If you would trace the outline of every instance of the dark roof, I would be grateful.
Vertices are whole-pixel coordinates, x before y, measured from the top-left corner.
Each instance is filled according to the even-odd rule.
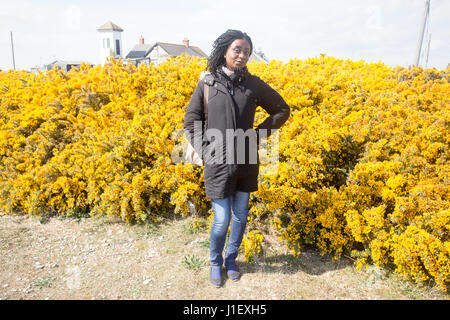
[[[131,51],[127,54],[126,59],[131,58],[129,59],[134,59],[145,58],[152,49],[153,49],[154,45],[155,44],[144,44],[142,45],[138,44],[134,46]]]
[[[110,21],[108,21],[97,29],[99,31],[118,31],[122,32],[124,30],[112,22]]]
[[[201,49],[195,46],[191,46],[187,47],[183,44],[180,45],[176,44],[165,43],[161,42],[157,42],[156,45],[158,45],[164,49],[168,54],[175,57],[184,54],[189,56],[208,57]]]

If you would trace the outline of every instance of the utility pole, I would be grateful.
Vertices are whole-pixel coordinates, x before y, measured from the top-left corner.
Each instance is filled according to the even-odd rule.
[[[420,26],[419,38],[416,49],[415,60],[414,66],[419,66],[419,63],[422,46],[425,28],[426,23],[429,16],[430,0],[426,0],[425,5],[424,13],[423,14],[421,28]]]
[[[13,40],[12,31],[10,31],[11,45],[12,51],[13,67],[15,71],[15,62],[14,51]]]
[[[428,61],[430,48],[431,38],[431,34],[429,34],[427,49],[426,61],[425,68],[429,67],[428,66]]]

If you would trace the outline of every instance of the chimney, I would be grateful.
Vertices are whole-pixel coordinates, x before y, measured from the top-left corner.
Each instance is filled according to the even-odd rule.
[[[183,43],[187,49],[188,47],[189,49],[189,40],[186,38],[183,39]]]
[[[142,34],[139,39],[139,43],[140,45],[144,45],[144,37],[143,39]]]

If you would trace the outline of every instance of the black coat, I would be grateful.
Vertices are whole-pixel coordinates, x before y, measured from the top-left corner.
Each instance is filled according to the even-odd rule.
[[[206,196],[211,199],[217,199],[229,197],[237,190],[245,192],[258,191],[259,158],[256,163],[249,158],[249,139],[245,139],[245,162],[238,161],[234,153],[234,161],[227,161],[226,151],[231,149],[226,149],[226,130],[246,129],[254,129],[254,119],[256,107],[261,105],[270,115],[255,129],[257,133],[259,129],[279,129],[287,120],[290,114],[290,108],[278,93],[258,77],[252,75],[245,69],[241,74],[228,77],[221,70],[215,77],[210,73],[203,74],[192,96],[186,111],[184,122],[184,128],[188,139],[194,147],[204,162],[204,176]],[[194,143],[194,121],[203,121],[203,132],[200,133],[201,149]],[[206,122],[204,115],[203,104],[205,83],[209,86],[208,113]],[[210,134],[204,134],[206,129],[217,129],[208,131],[208,133],[222,133],[223,140],[216,139],[224,143],[218,147],[211,142],[214,140]],[[272,133],[268,130],[267,137]]]

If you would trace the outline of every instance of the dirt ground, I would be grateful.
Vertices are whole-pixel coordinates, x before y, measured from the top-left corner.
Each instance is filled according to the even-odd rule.
[[[432,287],[419,285],[398,278],[394,275],[373,266],[358,273],[350,260],[342,259],[336,262],[312,249],[305,250],[298,258],[294,258],[277,241],[265,243],[265,253],[255,264],[246,264],[242,253],[237,259],[243,276],[239,282],[226,281],[222,288],[215,288],[208,281],[209,234],[204,230],[198,231],[192,228],[192,218],[185,218],[154,225],[128,225],[113,217],[89,218],[75,218],[54,217],[47,220],[26,216],[0,216],[0,300],[107,299],[218,299],[359,299],[448,299],[448,295]]]

